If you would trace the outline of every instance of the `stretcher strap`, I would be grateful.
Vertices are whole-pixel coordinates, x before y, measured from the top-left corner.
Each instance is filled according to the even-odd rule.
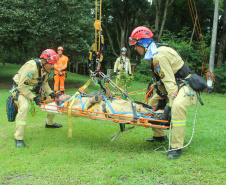
[[[87,101],[84,102],[84,104],[81,98],[81,94],[79,94],[76,98],[77,98],[77,97],[81,99],[80,100],[82,107],[82,111],[84,111],[84,108]]]
[[[69,106],[68,111],[68,127],[69,125],[68,133],[68,137],[72,137],[72,119],[71,110],[73,103],[74,105],[75,97],[79,95],[81,91],[85,90],[89,85],[91,83],[92,79],[90,79],[80,88],[79,89],[69,100],[70,101],[72,101]]]
[[[108,105],[112,112],[112,115],[116,114],[115,113],[114,109],[113,108],[105,96],[103,94],[103,97],[105,101]]]
[[[94,109],[100,105],[101,105],[105,102],[101,102],[99,103],[98,103],[93,106],[89,109],[87,110],[92,111],[94,110]]]

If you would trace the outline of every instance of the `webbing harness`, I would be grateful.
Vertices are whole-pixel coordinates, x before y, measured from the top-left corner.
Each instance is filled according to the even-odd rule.
[[[185,84],[183,85],[182,86],[182,87],[184,91],[184,92],[188,97],[189,95],[192,100],[193,98],[195,95],[195,94],[191,92],[191,89],[189,84],[187,80],[180,79],[179,81]],[[188,87],[189,91],[189,93],[186,92],[184,86],[185,85]]]
[[[40,59],[34,58],[31,59],[34,60],[36,63],[38,71],[38,85],[34,88],[33,88],[32,92],[35,92],[37,95],[44,96],[42,86],[42,84],[44,80],[45,76],[41,77],[41,67],[42,69],[41,64],[39,60]]]

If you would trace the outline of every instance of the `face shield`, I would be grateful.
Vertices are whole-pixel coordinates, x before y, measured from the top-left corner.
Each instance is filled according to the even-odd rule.
[[[129,37],[129,42],[128,42],[130,46],[135,45],[139,39],[137,39]]]
[[[50,56],[52,57],[46,58],[46,61],[49,63],[53,63],[51,64],[57,63],[58,59],[58,57],[59,56],[55,55]]]

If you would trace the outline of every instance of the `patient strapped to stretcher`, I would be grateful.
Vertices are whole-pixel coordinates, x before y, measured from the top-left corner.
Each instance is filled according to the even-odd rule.
[[[167,120],[163,120],[158,122],[158,120],[156,121],[161,114],[157,113],[151,109],[145,108],[141,105],[136,103],[127,101],[122,99],[114,98],[112,94],[108,90],[104,93],[98,93],[97,95],[89,96],[85,94],[76,96],[73,103],[71,107],[72,111],[72,114],[78,115],[79,113],[88,111],[88,114],[93,117],[99,119],[107,117],[111,119],[112,118],[116,120],[126,121],[130,122],[140,118],[147,118],[153,120],[147,122],[152,123],[159,125],[169,125]],[[68,108],[71,102],[71,96],[63,94],[59,94],[56,98],[56,101],[50,104],[45,105],[45,108],[41,107],[42,108],[49,112],[62,113],[67,113]]]

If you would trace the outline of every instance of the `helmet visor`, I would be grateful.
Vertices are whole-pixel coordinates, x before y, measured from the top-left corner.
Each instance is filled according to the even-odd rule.
[[[58,56],[56,55],[54,55],[46,59],[48,63],[57,63],[58,59]]]
[[[129,45],[131,46],[136,44],[137,42],[138,41],[134,38],[129,37]]]

